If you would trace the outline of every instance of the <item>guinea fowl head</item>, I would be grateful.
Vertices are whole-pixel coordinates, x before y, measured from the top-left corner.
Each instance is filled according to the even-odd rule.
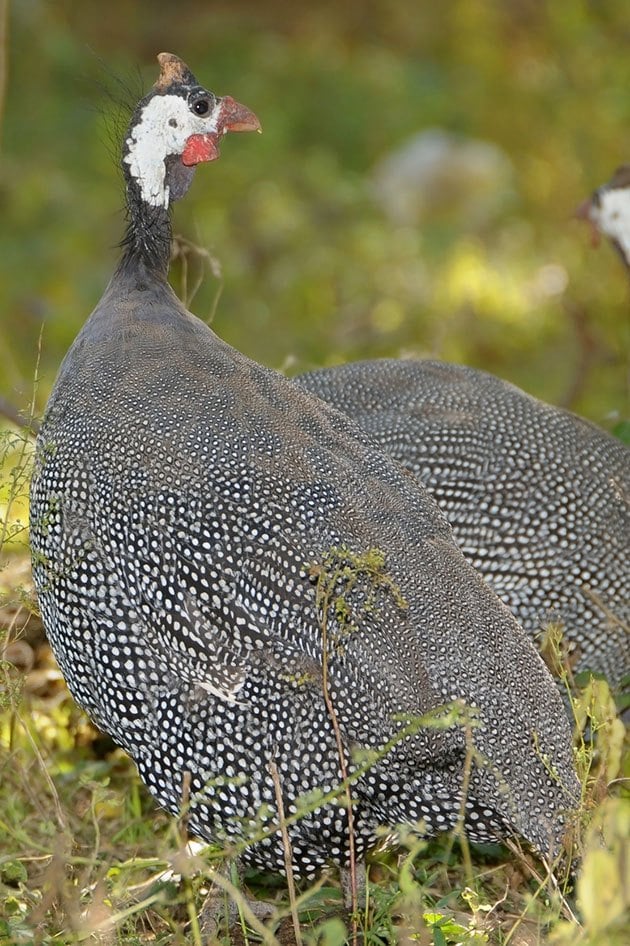
[[[158,79],[149,93],[139,103],[134,111],[123,145],[122,165],[127,187],[127,200],[129,224],[124,243],[127,249],[123,262],[127,264],[134,258],[154,269],[165,272],[168,264],[171,234],[168,212],[171,202],[184,196],[190,186],[196,164],[212,161],[219,157],[219,144],[223,136],[231,131],[260,131],[260,123],[253,112],[230,97],[220,97],[201,86],[185,63],[173,54],[161,52],[157,57],[161,70]]]
[[[578,217],[590,222],[593,232],[593,242],[597,244],[600,233],[609,238],[619,253],[626,266],[630,269],[630,165],[623,165],[616,170],[610,181],[596,189],[590,198],[583,202],[575,213]]]

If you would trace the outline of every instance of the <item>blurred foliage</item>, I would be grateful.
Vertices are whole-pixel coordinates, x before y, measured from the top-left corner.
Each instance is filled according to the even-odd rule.
[[[193,304],[225,339],[263,363],[296,371],[344,360],[415,353],[468,363],[491,371],[550,401],[565,404],[610,427],[627,409],[629,330],[628,287],[618,260],[609,247],[592,252],[586,231],[570,218],[577,204],[629,157],[630,22],[626,0],[452,0],[439,4],[392,0],[304,3],[182,0],[178,4],[145,0],[73,3],[68,0],[16,0],[10,7],[0,189],[0,391],[20,407],[29,401],[42,327],[40,410],[64,352],[106,284],[115,262],[122,225],[118,142],[127,118],[126,108],[158,75],[154,55],[164,48],[183,56],[203,82],[252,106],[262,120],[264,135],[227,139],[220,163],[199,169],[192,193],[175,212],[175,230],[208,250],[214,261]],[[513,168],[513,191],[493,218],[481,224],[436,202],[418,226],[394,224],[373,199],[372,169],[392,150],[428,126],[497,144]]]

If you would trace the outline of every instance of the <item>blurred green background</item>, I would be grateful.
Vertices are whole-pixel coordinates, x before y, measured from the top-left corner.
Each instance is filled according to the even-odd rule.
[[[116,158],[126,107],[157,78],[156,53],[166,49],[184,58],[203,83],[252,107],[262,122],[264,135],[230,136],[218,163],[200,168],[189,196],[175,211],[175,231],[207,250],[211,261],[191,308],[233,345],[267,365],[292,372],[367,356],[428,355],[485,368],[546,399],[570,407],[609,428],[628,409],[629,291],[623,268],[610,246],[593,251],[586,228],[571,217],[578,203],[630,156],[630,9],[626,0],[452,0],[440,3],[400,0],[326,2],[194,2],[15,0],[8,7],[4,44],[6,79],[2,107],[2,169],[0,183],[0,393],[23,409],[30,399],[41,340],[38,410],[42,409],[62,355],[102,292],[115,263],[123,225],[121,181]],[[430,175],[405,183],[397,169],[383,170],[383,162],[427,128],[449,133],[446,151],[436,151]],[[188,287],[199,275],[200,258],[190,261]],[[172,282],[181,289],[181,265],[174,265]],[[471,149],[471,140],[493,146]]]

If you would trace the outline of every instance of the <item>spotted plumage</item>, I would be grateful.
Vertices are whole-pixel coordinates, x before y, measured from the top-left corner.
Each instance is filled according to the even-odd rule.
[[[343,410],[428,488],[449,520],[461,550],[535,640],[543,641],[542,628],[552,620],[561,620],[576,668],[603,672],[615,683],[630,673],[630,452],[620,441],[569,412],[547,405],[488,373],[444,362],[381,360],[353,364],[312,372],[296,379],[301,387]]]
[[[295,874],[308,877],[330,860],[343,865],[348,859],[347,814],[343,804],[321,798],[338,787],[343,772],[336,739],[351,775],[357,852],[372,844],[380,826],[423,822],[429,834],[455,825],[461,810],[473,841],[519,832],[545,853],[557,850],[566,813],[576,800],[569,729],[552,680],[515,620],[462,557],[435,502],[351,421],[282,377],[242,356],[186,311],[167,284],[168,203],[191,182],[181,159],[164,149],[164,195],[155,195],[155,155],[150,156],[147,191],[142,163],[126,161],[129,225],[123,257],[108,287],[64,360],[41,427],[31,497],[33,566],[44,622],[60,666],[77,701],[132,756],[150,791],[172,813],[180,810],[185,773],[191,773],[189,828],[202,838],[241,840],[248,845],[245,860],[266,869],[285,870],[271,762],[277,764],[286,816],[303,811],[289,826]],[[148,110],[168,121],[168,96],[178,120],[201,93],[193,76],[174,56],[161,55],[162,77],[134,114],[124,156]],[[257,127],[251,112],[205,93],[217,114],[214,128],[177,143],[181,153],[216,157],[216,142],[224,130]],[[473,706],[478,723],[471,730],[475,748],[466,797],[466,727],[437,725],[435,711],[454,699]],[[155,128],[155,149],[175,146]]]

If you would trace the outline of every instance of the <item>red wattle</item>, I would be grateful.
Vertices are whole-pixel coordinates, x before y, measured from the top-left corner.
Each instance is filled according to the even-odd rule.
[[[211,134],[200,134],[196,135],[192,135],[187,141],[183,152],[181,156],[182,163],[186,166],[192,166],[204,162],[209,162],[218,158],[220,154],[215,135]]]

